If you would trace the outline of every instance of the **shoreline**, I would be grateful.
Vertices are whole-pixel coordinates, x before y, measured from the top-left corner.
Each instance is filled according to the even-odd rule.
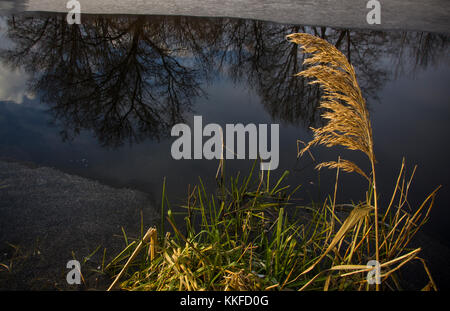
[[[0,161],[0,185],[5,186],[0,188],[0,209],[2,216],[0,220],[0,262],[7,264],[13,260],[12,273],[1,272],[5,277],[0,277],[0,289],[35,289],[66,290],[79,289],[79,286],[68,285],[65,279],[68,270],[65,264],[75,256],[81,262],[88,257],[84,270],[96,269],[102,262],[104,249],[106,248],[106,263],[120,252],[125,245],[122,233],[122,226],[129,238],[138,238],[140,233],[141,211],[142,211],[145,230],[159,222],[159,215],[147,194],[129,189],[116,189],[82,177],[67,174],[52,168],[36,166],[32,164]],[[100,274],[93,273],[86,277],[86,288],[97,288]],[[90,256],[97,248],[99,249],[94,255]]]

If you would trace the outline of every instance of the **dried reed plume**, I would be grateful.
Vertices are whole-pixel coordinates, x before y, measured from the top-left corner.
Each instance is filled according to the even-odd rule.
[[[304,52],[311,55],[303,62],[309,67],[296,75],[311,79],[311,84],[319,84],[324,92],[319,107],[326,111],[321,116],[329,122],[321,128],[312,128],[313,138],[299,153],[300,157],[314,145],[324,145],[328,147],[341,146],[351,150],[358,150],[367,155],[372,167],[372,179],[352,161],[344,160],[319,163],[316,168],[320,169],[324,167],[340,169],[347,172],[356,172],[365,178],[372,184],[374,192],[376,260],[379,261],[378,242],[378,214],[375,175],[375,158],[373,148],[372,130],[368,111],[360,88],[358,84],[354,68],[348,61],[345,55],[334,46],[323,39],[304,33],[297,33],[286,36],[288,40],[301,46]]]
[[[359,150],[365,153],[371,162],[375,162],[373,147],[372,131],[368,112],[357,81],[354,69],[345,56],[331,44],[324,40],[308,34],[300,33],[287,36],[290,41],[301,45],[305,53],[309,53],[313,55],[305,60],[304,64],[313,65],[296,75],[311,79],[311,84],[320,84],[325,93],[319,107],[328,110],[321,116],[329,121],[323,128],[312,128],[315,137],[299,153],[300,157],[313,146],[321,144],[330,147],[341,145],[351,150]],[[364,172],[353,162],[342,160],[338,163],[334,161],[319,164],[317,168],[328,167],[341,169],[348,172],[356,172],[370,180]]]

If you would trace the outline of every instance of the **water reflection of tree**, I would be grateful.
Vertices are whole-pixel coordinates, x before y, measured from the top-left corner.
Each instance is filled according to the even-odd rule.
[[[219,70],[226,70],[236,83],[246,82],[261,98],[262,104],[274,120],[308,126],[318,125],[320,112],[317,108],[321,93],[318,87],[309,85],[306,80],[293,76],[302,70],[303,54],[298,46],[285,40],[286,35],[296,32],[307,32],[321,37],[336,45],[352,62],[357,72],[359,81],[365,95],[373,99],[382,86],[397,73],[404,71],[405,61],[414,62],[406,67],[414,69],[436,62],[446,48],[447,37],[434,34],[366,31],[285,25],[266,22],[231,19],[210,19],[182,17],[109,17],[99,16],[85,17],[82,25],[67,25],[64,15],[10,18],[8,35],[16,44],[15,49],[1,53],[8,63],[23,67],[34,76],[29,86],[50,106],[55,118],[64,125],[63,135],[70,137],[83,129],[92,129],[104,145],[118,145],[126,141],[139,141],[147,136],[155,138],[168,133],[172,125],[183,120],[183,112],[189,111],[193,100],[202,93],[201,84],[212,79]]]
[[[286,35],[297,32],[303,32],[310,33],[325,39],[333,44],[344,53],[354,66],[358,76],[359,83],[370,104],[378,100],[378,94],[380,90],[390,79],[394,79],[400,70],[404,71],[402,67],[408,67],[413,72],[419,68],[418,64],[425,68],[432,60],[440,59],[445,52],[447,38],[441,35],[426,33],[409,33],[360,30],[336,29],[324,27],[309,27],[279,24],[256,21],[238,21],[232,22],[225,28],[228,35],[222,57],[223,61],[229,68],[230,74],[237,80],[247,79],[261,97],[263,105],[274,119],[296,124],[301,123],[307,126],[314,126],[321,121],[320,112],[317,108],[321,93],[317,86],[309,86],[305,80],[294,75],[303,69],[302,65],[304,58],[299,46],[290,43],[285,40]],[[406,49],[411,50],[408,55],[401,51]]]
[[[240,81],[245,78],[261,97],[264,106],[273,119],[294,124],[302,123],[306,126],[313,126],[322,120],[318,109],[321,92],[317,85],[311,87],[306,80],[295,75],[303,69],[304,55],[298,45],[292,44],[285,39],[286,35],[298,32],[307,32],[323,38],[334,44],[346,54],[349,59],[355,58],[357,70],[361,71],[364,90],[370,94],[374,94],[386,74],[376,69],[375,59],[380,51],[370,49],[363,35],[363,40],[352,41],[353,34],[348,30],[340,30],[323,27],[310,27],[291,25],[285,25],[256,21],[238,21],[236,22],[229,22],[225,28],[225,33],[228,35],[221,50],[221,64],[226,64],[229,72],[234,79]],[[362,49],[365,57],[359,57]]]
[[[315,123],[318,115],[316,110],[320,93],[318,87],[308,85],[304,79],[294,77],[302,68],[303,55],[300,51],[298,46],[293,45],[286,41],[285,36],[291,33],[304,30],[298,26],[287,26],[257,21],[229,21],[223,26],[226,36],[220,51],[221,66],[226,68],[235,81],[240,81],[244,79],[254,88],[261,98],[263,104],[273,119],[296,123],[303,121],[307,125]]]
[[[24,66],[28,72],[34,74],[30,86],[34,92],[41,94],[42,100],[48,104],[55,118],[64,125],[63,136],[68,137],[76,134],[82,129],[93,129],[99,140],[105,145],[117,146],[125,141],[136,142],[146,137],[159,138],[161,133],[167,133],[173,124],[183,121],[182,113],[190,108],[193,98],[203,93],[200,87],[204,80],[204,70],[185,65],[189,57],[180,57],[182,47],[173,46],[183,34],[175,30],[185,29],[173,24],[169,26],[164,19],[151,22],[144,18],[110,18],[100,17],[85,19],[82,25],[68,25],[62,15],[53,15],[39,18],[23,17],[9,21],[9,36],[16,44],[16,48],[3,54],[9,62],[17,66]]]
[[[424,69],[430,66],[437,66],[445,57],[447,62],[449,59],[448,50],[449,39],[448,35],[431,33],[415,32],[403,32],[399,38],[397,47],[395,47],[397,52],[397,57],[394,59],[395,77],[406,74],[409,75],[414,75],[417,70],[422,68]]]

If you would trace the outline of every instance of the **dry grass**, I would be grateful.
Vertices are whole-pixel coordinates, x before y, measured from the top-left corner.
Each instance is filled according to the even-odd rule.
[[[355,70],[344,55],[335,46],[320,38],[304,33],[298,33],[287,36],[288,40],[301,46],[304,52],[310,55],[303,63],[309,67],[297,75],[310,79],[312,84],[318,84],[325,91],[319,106],[325,111],[321,116],[329,122],[321,128],[312,128],[314,137],[297,155],[301,156],[313,146],[318,145],[323,145],[327,147],[341,146],[350,150],[361,151],[367,156],[371,166],[371,175],[367,174],[352,161],[340,159],[336,161],[324,162],[317,165],[317,170],[325,167],[334,168],[348,172],[355,172],[367,179],[373,193],[373,202],[369,197],[362,207],[355,208],[339,230],[318,262],[338,243],[342,242],[342,231],[347,231],[356,225],[358,233],[370,209],[374,210],[373,224],[374,222],[375,258],[379,263],[382,258],[381,266],[385,267],[397,262],[401,262],[398,267],[384,274],[385,278],[408,261],[417,258],[420,249],[415,250],[406,255],[391,259],[394,254],[399,255],[405,250],[412,237],[424,223],[418,221],[425,204],[430,200],[434,201],[437,189],[431,194],[413,215],[403,212],[402,208],[406,201],[406,195],[401,188],[402,193],[395,217],[390,219],[389,227],[384,226],[379,230],[379,216],[378,199],[376,185],[375,159],[371,124],[368,110],[356,77]],[[350,259],[361,245],[363,240],[358,242],[356,235],[345,253]],[[384,225],[390,211],[399,186],[397,182],[391,202],[382,219]],[[370,242],[369,236],[371,228],[366,220],[363,237],[367,237],[367,247]],[[355,269],[359,265],[340,265],[338,269],[335,265],[331,270]],[[402,177],[404,166],[403,162],[398,181]],[[425,266],[430,282],[434,285],[428,270]],[[384,251],[383,258],[379,257],[382,248]],[[304,273],[309,272],[314,266],[307,269]],[[430,214],[428,208],[425,218]],[[395,232],[399,233],[394,239]],[[377,283],[376,290],[380,289]],[[362,269],[367,272],[367,267]],[[334,201],[332,207],[334,213]],[[344,276],[355,274],[351,273]]]
[[[298,75],[311,79],[311,83],[318,83],[325,91],[320,107],[326,111],[322,116],[329,121],[324,127],[313,129],[314,137],[298,154],[303,155],[314,145],[339,146],[365,153],[371,163],[371,173],[366,173],[351,161],[342,159],[318,164],[317,169],[325,167],[337,169],[334,196],[319,204],[312,202],[308,206],[300,205],[293,195],[298,189],[283,185],[287,172],[271,186],[268,174],[266,179],[252,177],[254,166],[249,175],[240,180],[238,176],[225,185],[222,161],[219,166],[222,175],[218,195],[207,193],[202,181],[190,191],[187,201],[184,234],[177,228],[170,207],[167,212],[167,220],[173,230],[174,236],[165,233],[163,220],[159,229],[159,243],[142,238],[129,244],[108,266],[114,275],[119,270],[115,283],[122,274],[126,278],[119,287],[128,290],[353,290],[371,290],[367,276],[373,268],[366,264],[373,259],[379,261],[381,285],[376,284],[375,289],[392,290],[404,288],[400,270],[411,261],[420,261],[429,280],[422,290],[437,289],[424,260],[419,257],[421,248],[410,248],[409,244],[428,218],[439,188],[432,192],[415,211],[408,205],[407,196],[414,173],[407,179],[403,161],[389,205],[378,210],[372,131],[369,115],[353,68],[342,53],[322,39],[306,34],[293,34],[287,38],[300,46],[311,56],[304,61],[309,67]],[[367,179],[369,184],[365,202],[337,207],[336,198],[340,171],[355,172]],[[163,186],[162,213],[168,203]],[[148,248],[148,255],[136,256],[138,250]],[[140,258],[138,262],[131,264],[131,259]]]

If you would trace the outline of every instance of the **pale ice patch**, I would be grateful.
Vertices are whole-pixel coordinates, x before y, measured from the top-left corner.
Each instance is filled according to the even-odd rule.
[[[170,15],[206,16],[211,17],[232,17],[272,21],[281,23],[351,28],[416,30],[442,32],[449,32],[450,20],[450,11],[449,0],[396,0],[382,1],[381,13],[381,24],[368,25],[366,17],[370,10],[366,6],[368,0],[342,0],[338,1],[324,0],[219,0],[100,0],[78,0],[81,5],[81,13]],[[67,0],[28,0],[27,11],[41,11],[68,12],[67,6]]]

